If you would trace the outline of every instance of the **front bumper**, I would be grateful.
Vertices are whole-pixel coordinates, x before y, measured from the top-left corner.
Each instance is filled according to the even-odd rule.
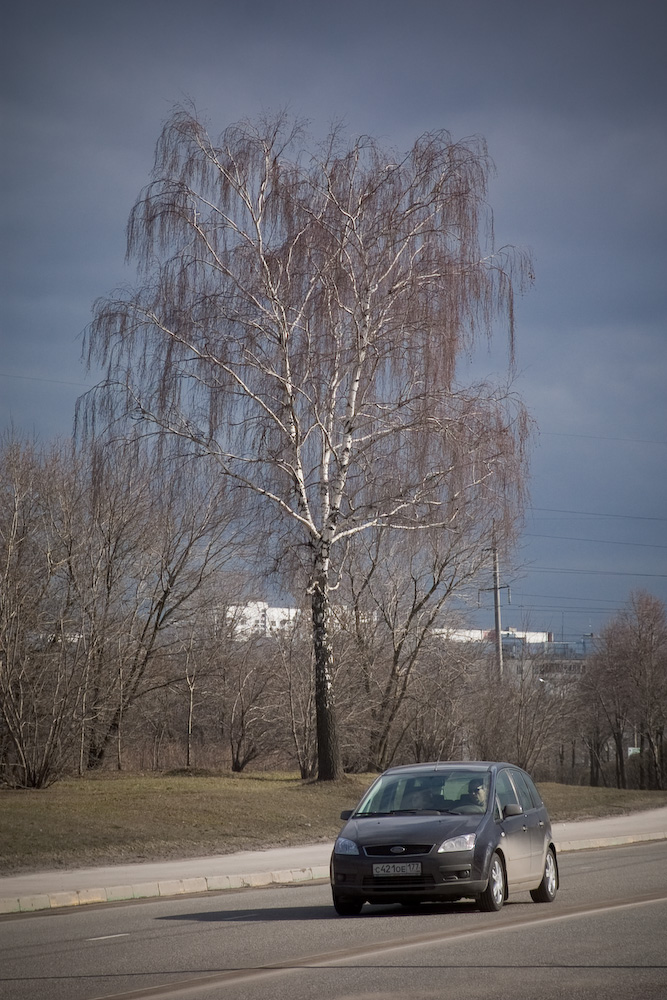
[[[381,902],[424,901],[431,901],[477,897],[486,888],[487,880],[482,864],[476,860],[472,851],[443,854],[429,854],[409,859],[421,862],[421,875],[373,875],[373,864],[385,859],[377,857],[370,858],[363,856],[333,855],[331,862],[331,882],[333,891],[342,896],[377,903]]]

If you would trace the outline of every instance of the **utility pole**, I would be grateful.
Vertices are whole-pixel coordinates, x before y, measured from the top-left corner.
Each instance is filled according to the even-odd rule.
[[[494,618],[496,642],[496,655],[498,671],[498,675],[502,680],[503,672],[503,659],[502,646],[501,623],[500,591],[498,553],[494,536],[492,552],[493,554],[493,581],[494,603]]]
[[[503,672],[502,635],[500,597],[500,591],[507,588],[508,594],[508,602],[511,603],[511,593],[509,585],[501,585],[499,581],[499,567],[498,552],[495,531],[494,530],[491,550],[490,548],[484,551],[491,551],[493,560],[493,588],[481,588],[478,592],[478,603],[479,601],[479,592],[484,591],[493,590],[494,598],[494,617],[495,631],[496,661],[498,676],[502,680]]]

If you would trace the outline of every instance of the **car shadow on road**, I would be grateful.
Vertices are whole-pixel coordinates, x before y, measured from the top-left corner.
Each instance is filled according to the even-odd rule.
[[[409,907],[388,904],[383,906],[365,906],[359,916],[343,918],[337,915],[332,906],[298,906],[224,910],[162,915],[157,920],[211,922],[264,922],[326,920],[346,921],[370,919],[409,918],[416,915],[468,915],[477,909],[474,902],[456,902],[458,903],[426,904]]]

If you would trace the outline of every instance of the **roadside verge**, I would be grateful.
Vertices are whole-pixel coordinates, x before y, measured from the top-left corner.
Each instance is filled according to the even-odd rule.
[[[132,866],[132,881],[113,883],[114,868],[66,873],[49,873],[19,877],[0,878],[0,914],[26,913],[75,906],[204,893],[285,884],[307,883],[328,878],[330,845],[317,845],[310,848],[296,848],[183,862],[176,861]],[[617,833],[614,827],[614,819],[588,822],[561,824],[563,838],[558,838],[557,823],[554,829],[556,848],[559,854],[582,850],[620,846],[649,841],[667,840],[667,809],[635,815],[638,826],[642,826],[641,817],[651,814],[656,820],[659,813],[665,813],[664,829],[639,829],[635,832]],[[306,852],[313,863],[303,867],[271,867],[271,860],[290,857],[297,861]],[[220,868],[237,869],[239,862],[248,864],[249,871],[229,870],[225,872]],[[59,887],[51,891],[48,887],[48,878],[57,879]],[[191,877],[177,877],[185,868],[192,871]],[[142,873],[152,873],[152,878],[141,878]],[[100,877],[98,886],[94,884],[96,875]],[[124,868],[122,874],[127,876],[128,869]],[[28,883],[32,891],[25,891]]]

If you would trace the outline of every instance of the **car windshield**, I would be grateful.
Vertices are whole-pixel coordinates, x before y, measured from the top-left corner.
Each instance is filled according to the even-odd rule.
[[[355,811],[355,816],[381,815],[419,812],[484,813],[488,801],[489,777],[488,771],[461,768],[411,772],[396,772],[382,775],[371,787]]]

